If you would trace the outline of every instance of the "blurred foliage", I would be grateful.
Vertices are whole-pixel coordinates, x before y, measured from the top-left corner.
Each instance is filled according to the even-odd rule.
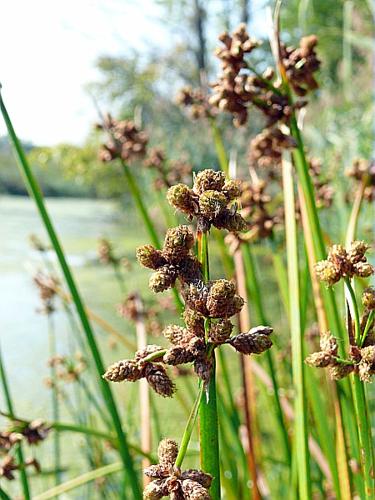
[[[162,8],[165,19],[154,20],[163,23],[170,37],[170,48],[162,49],[153,46],[142,52],[129,48],[124,50],[124,54],[114,57],[103,54],[97,61],[98,79],[87,86],[99,115],[109,111],[117,118],[133,119],[147,131],[150,137],[149,146],[158,145],[164,148],[169,159],[187,158],[193,165],[195,170],[205,167],[215,167],[217,162],[209,124],[204,121],[193,121],[173,102],[178,90],[186,84],[196,86],[201,76],[203,85],[214,80],[218,64],[213,54],[219,32],[226,27],[232,29],[249,15],[249,31],[257,33],[257,28],[252,20],[255,10],[261,8],[266,16],[265,8],[273,2],[266,2],[262,5],[246,0],[211,0],[207,2],[178,2],[171,0],[155,0]],[[315,33],[319,36],[319,52],[322,62],[319,78],[321,87],[312,100],[305,117],[306,135],[315,155],[320,155],[333,171],[340,170],[357,156],[370,157],[372,149],[373,109],[372,99],[371,50],[374,27],[371,3],[367,0],[288,0],[283,3],[282,16],[282,36],[285,43],[297,44],[300,36]],[[46,195],[117,197],[127,192],[120,167],[100,164],[97,159],[97,147],[105,138],[92,131],[82,147],[65,144],[49,148],[33,148],[31,156]],[[233,128],[227,116],[219,116],[219,126],[225,131],[224,138],[228,150],[237,157],[239,168],[246,169],[246,149],[248,140],[263,127],[263,118],[252,112],[247,127],[241,131]],[[21,193],[23,188],[8,149],[0,143],[0,174],[1,190],[10,193]],[[252,61],[262,71],[271,59],[267,39],[263,46]],[[204,73],[200,70],[204,57]]]

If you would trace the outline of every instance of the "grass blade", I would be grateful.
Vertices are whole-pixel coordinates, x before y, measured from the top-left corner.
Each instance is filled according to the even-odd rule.
[[[299,270],[298,263],[297,230],[295,212],[294,185],[292,170],[292,164],[284,159],[283,162],[283,182],[285,213],[286,238],[289,292],[291,334],[292,354],[293,382],[295,394],[295,408],[296,450],[298,457],[297,467],[298,473],[298,485],[300,497],[307,500],[311,498],[311,488],[308,443],[307,420],[307,410],[305,390],[305,383],[303,359],[303,338],[301,325],[300,304]]]

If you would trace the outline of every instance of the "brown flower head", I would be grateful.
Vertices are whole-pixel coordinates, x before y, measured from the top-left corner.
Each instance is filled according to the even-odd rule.
[[[203,91],[202,89],[193,89],[187,85],[181,89],[176,97],[176,103],[180,105],[189,109],[189,112],[192,119],[208,118],[212,118],[216,115],[216,111],[210,103],[207,95]]]
[[[107,369],[103,376],[107,381],[116,382],[129,381],[134,382],[142,378],[145,378],[153,390],[157,393],[165,397],[171,397],[176,390],[164,367],[159,363],[162,359],[163,351],[161,347],[154,345],[148,345],[145,349],[139,350],[135,353],[134,359],[130,360],[122,360],[115,363]],[[159,356],[156,354],[161,353]]]
[[[374,269],[372,265],[368,263],[365,254],[369,247],[364,241],[354,241],[347,251],[342,245],[333,245],[329,250],[327,259],[317,263],[315,267],[316,272],[320,280],[326,282],[330,286],[331,286],[338,282],[341,278],[351,278],[354,276],[367,277],[374,273]]]
[[[355,160],[350,168],[346,171],[346,175],[353,178],[359,182],[364,183],[365,186],[363,196],[366,200],[370,202],[375,200],[375,161],[370,161],[360,158]]]
[[[107,115],[102,125],[99,124],[97,128],[107,131],[110,137],[107,143],[102,146],[99,152],[99,159],[104,162],[109,162],[118,159],[131,162],[145,155],[148,138],[145,132],[138,129],[134,122],[130,121],[118,121]]]
[[[317,37],[312,35],[301,38],[299,48],[287,47],[283,44],[281,44],[281,53],[282,63],[286,71],[288,79],[296,94],[300,96],[304,96],[310,91],[319,87],[315,79],[314,74],[320,67],[320,62],[315,51],[318,41]]]
[[[159,445],[158,449],[159,463],[151,466],[145,469],[145,474],[153,480],[145,489],[143,495],[144,500],[157,500],[170,495],[170,498],[186,500],[208,500],[211,498],[208,492],[212,481],[212,477],[200,470],[190,469],[183,471],[176,467],[175,464],[178,452],[178,447],[176,442],[170,439],[164,439]]]
[[[296,145],[294,138],[278,127],[273,127],[271,128],[266,128],[259,134],[255,138],[250,141],[248,152],[248,161],[250,166],[254,167],[259,166],[268,168],[274,166],[281,166],[282,154],[285,149],[293,149]]]
[[[151,245],[145,245],[137,249],[137,257],[140,264],[156,271],[150,276],[149,286],[155,292],[161,292],[174,286],[177,278],[183,283],[188,283],[201,278],[201,267],[198,261],[191,251],[194,244],[194,237],[192,231],[186,226],[177,226],[177,227],[168,229],[165,239],[164,245],[162,250],[157,250]]]
[[[242,217],[237,213],[237,208],[234,202],[235,198],[240,195],[239,186],[237,182],[225,179],[225,175],[221,172],[217,172],[213,170],[207,169],[197,174],[192,189],[182,183],[171,187],[168,191],[167,198],[170,204],[188,216],[189,219],[196,218],[198,222],[198,229],[205,232],[209,230],[212,225],[220,229],[224,228],[230,231],[237,232],[246,229],[246,224]]]
[[[110,241],[105,238],[100,238],[98,242],[98,246],[97,250],[99,261],[103,264],[113,264],[117,265],[119,263],[119,259],[115,257],[113,250],[113,247]]]
[[[270,336],[273,330],[271,327],[265,326],[259,326],[251,329],[249,332],[240,334],[232,337],[227,342],[239,352],[246,355],[253,354],[260,354],[268,349],[272,346],[272,342]]]

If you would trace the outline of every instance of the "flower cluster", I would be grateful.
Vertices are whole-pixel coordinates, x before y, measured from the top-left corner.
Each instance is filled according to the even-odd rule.
[[[150,386],[155,392],[164,397],[171,397],[175,390],[174,385],[170,379],[165,369],[158,361],[162,361],[163,352],[159,346],[149,345],[144,349],[138,350],[135,354],[134,359],[127,359],[119,361],[113,364],[108,368],[103,376],[107,381],[116,382],[128,381],[133,382],[145,378]]]
[[[208,96],[204,93],[202,89],[193,89],[188,86],[181,89],[176,97],[176,103],[189,109],[190,115],[192,119],[208,118],[212,118],[215,114],[215,108],[212,107],[209,101]]]
[[[371,201],[375,200],[375,161],[369,161],[361,158],[355,160],[350,168],[346,171],[346,175],[353,178],[358,181],[364,183],[365,186],[363,196],[367,201]]]
[[[317,89],[318,85],[313,74],[320,69],[320,62],[315,51],[318,41],[317,37],[315,35],[311,35],[301,38],[299,47],[297,48],[291,46],[287,47],[283,44],[281,44],[281,60],[286,72],[287,77],[295,93],[300,96],[305,96],[309,91]]]
[[[248,150],[248,159],[249,165],[253,167],[256,166],[264,167],[268,168],[274,166],[280,166],[281,163],[283,150],[288,149],[293,149],[296,145],[294,138],[287,134],[277,127],[270,128],[266,128],[259,134],[254,137],[250,142]]]
[[[159,463],[148,467],[144,471],[147,476],[152,478],[152,482],[146,486],[143,495],[144,500],[158,500],[169,495],[172,500],[209,500],[211,497],[208,491],[212,481],[212,477],[208,474],[200,470],[192,469],[181,471],[175,464],[178,453],[178,446],[176,442],[170,439],[164,439],[159,444],[158,451]]]
[[[305,362],[311,366],[318,367],[329,367],[330,374],[332,378],[338,380],[352,373],[357,373],[362,382],[372,382],[371,378],[375,373],[375,338],[374,331],[375,291],[375,287],[368,287],[363,291],[362,298],[363,312],[359,326],[359,335],[354,338],[352,332],[352,321],[348,322],[350,346],[348,355],[344,358],[338,357],[338,345],[337,341],[329,332],[322,336],[320,342],[320,351],[313,353],[306,358]]]
[[[110,137],[107,143],[102,146],[99,152],[99,159],[104,162],[109,162],[117,159],[121,159],[125,161],[132,161],[145,156],[148,137],[146,133],[138,129],[134,122],[126,120],[118,121],[107,115],[103,124],[96,126],[100,129],[102,129],[108,132]]]
[[[249,90],[246,86],[246,80],[240,74],[241,70],[246,67],[246,63],[244,59],[245,54],[252,52],[260,43],[256,40],[250,38],[246,30],[245,24],[240,24],[237,29],[233,32],[232,36],[225,32],[219,36],[219,40],[225,45],[216,50],[216,56],[221,60],[222,72],[217,82],[212,85],[214,92],[210,99],[210,103],[222,110],[230,112],[233,116],[233,121],[236,126],[240,126],[246,123],[248,114],[247,109],[247,104],[251,99],[254,93]]]
[[[160,336],[162,329],[158,311],[155,307],[149,306],[147,308],[141,307],[140,298],[137,293],[130,293],[117,307],[118,314],[122,317],[132,322],[136,322],[139,318],[145,322],[147,331],[154,336]],[[171,308],[171,304],[164,304],[163,309]],[[170,297],[166,297],[167,301]]]
[[[78,380],[87,367],[87,362],[82,353],[78,352],[73,356],[75,357],[70,357],[57,355],[49,359],[48,364],[50,367],[54,367],[56,370],[56,377],[66,383],[74,382]]]
[[[150,168],[157,172],[157,176],[154,181],[154,185],[156,189],[168,188],[179,182],[183,182],[191,178],[192,172],[192,165],[186,161],[180,159],[178,160],[171,160],[167,162],[164,150],[159,147],[155,147],[150,150],[149,154],[144,163],[146,167]]]
[[[14,472],[19,470],[24,466],[15,462],[15,458],[11,455],[5,455],[0,461],[0,478],[3,477],[8,480],[14,480],[15,478]],[[39,463],[35,458],[29,458],[24,461],[24,465],[26,467],[33,466],[36,472],[40,472],[41,471]]]
[[[329,250],[327,260],[320,261],[315,266],[315,270],[317,275],[321,281],[326,282],[328,286],[331,286],[338,282],[341,278],[352,278],[353,276],[368,277],[374,273],[374,268],[366,259],[365,254],[369,247],[364,241],[354,241],[347,251],[341,244],[333,245]]]
[[[237,206],[233,203],[240,194],[240,189],[238,181],[227,180],[222,172],[218,172],[208,169],[197,174],[192,189],[184,184],[178,184],[170,188],[167,193],[167,199],[171,205],[185,214],[189,219],[196,218],[198,225],[198,230],[204,232],[208,231],[212,225],[220,229],[226,229],[232,232],[237,232],[245,230],[247,226],[245,221],[237,211]]]
[[[168,229],[165,239],[163,249],[159,250],[150,245],[145,245],[138,248],[136,253],[139,263],[143,266],[156,271],[150,276],[149,284],[150,288],[156,293],[161,292],[175,285],[177,278],[183,283],[187,283],[201,278],[201,271],[200,264],[191,251],[194,245],[194,235],[188,226],[183,225]]]
[[[59,284],[59,282],[57,278],[51,275],[47,275],[40,271],[38,271],[33,277],[33,281],[37,288],[39,292],[39,296],[42,304],[42,308],[37,310],[44,314],[50,314],[55,311],[54,300],[56,296],[56,289]]]
[[[311,366],[324,368],[329,367],[330,375],[332,379],[337,380],[341,379],[353,372],[357,374],[361,381],[368,383],[372,382],[371,378],[375,373],[375,345],[371,344],[361,348],[354,346],[350,347],[348,359],[342,359],[337,356],[337,342],[329,333],[323,336],[320,344],[321,350],[312,354],[306,358],[305,362]]]
[[[29,445],[36,445],[47,438],[50,428],[43,421],[38,419],[31,422],[24,421],[12,420],[10,426],[5,430],[0,432],[0,453],[5,453],[3,457],[0,460],[0,478],[4,477],[9,480],[15,480],[15,472],[21,468],[21,465],[15,461],[13,454],[13,449],[18,446],[21,441],[25,441]],[[33,466],[37,472],[40,472],[40,466],[38,462],[35,458],[31,458],[24,461],[24,466]]]

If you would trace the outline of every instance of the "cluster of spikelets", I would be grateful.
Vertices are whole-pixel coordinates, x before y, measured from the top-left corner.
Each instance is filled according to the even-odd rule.
[[[374,273],[374,268],[367,260],[365,254],[369,247],[364,241],[354,241],[347,251],[341,244],[333,245],[329,250],[327,259],[317,263],[315,267],[316,273],[320,280],[324,282],[329,286],[333,285],[343,278],[351,278],[355,276],[366,278]]]
[[[144,500],[158,500],[164,497],[169,496],[171,500],[209,500],[211,497],[208,491],[212,481],[212,477],[208,474],[200,470],[192,469],[181,471],[180,468],[175,466],[176,459],[178,455],[178,446],[176,442],[170,439],[165,439],[160,442],[158,449],[159,464],[152,465],[145,469],[145,473],[148,477],[152,478],[152,482],[147,485],[144,491],[143,496]]]
[[[208,169],[197,174],[192,188],[184,184],[178,184],[170,188],[167,193],[167,199],[171,205],[186,215],[189,219],[196,218],[199,231],[206,232],[213,226],[233,232],[237,232],[245,230],[247,226],[245,221],[237,211],[237,206],[233,203],[240,194],[239,182],[232,180],[226,180],[224,173]]]
[[[39,293],[39,297],[42,305],[42,307],[37,311],[43,314],[51,314],[55,311],[55,307],[54,300],[56,296],[57,291],[56,290],[59,285],[59,281],[55,276],[46,274],[40,271],[38,271],[33,277],[33,281],[37,288]]]
[[[354,161],[350,168],[346,171],[346,175],[353,178],[360,183],[364,184],[363,198],[370,202],[375,200],[375,160],[369,161],[363,158],[359,158],[354,160]]]
[[[133,381],[145,378],[153,389],[162,396],[172,396],[174,387],[163,365],[175,366],[187,363],[193,363],[195,372],[206,384],[209,380],[212,361],[207,350],[207,341],[214,347],[227,343],[243,354],[261,353],[272,346],[270,336],[272,329],[268,327],[257,327],[247,332],[231,337],[233,326],[228,318],[240,312],[244,304],[243,299],[237,294],[233,283],[224,279],[203,282],[199,262],[191,253],[194,243],[194,235],[187,226],[179,226],[168,230],[163,249],[159,251],[150,245],[140,247],[137,251],[138,260],[143,265],[155,270],[150,279],[150,288],[155,292],[160,292],[171,286],[179,279],[186,307],[183,316],[186,327],[170,325],[162,332],[173,346],[168,349],[153,345],[136,352],[134,359],[120,361],[109,367],[103,377],[112,382]],[[205,331],[205,318],[210,318],[209,329]]]
[[[361,339],[361,347],[351,343],[347,358],[343,359],[338,356],[338,346],[337,341],[334,337],[327,333],[321,337],[320,346],[320,351],[313,353],[306,358],[306,363],[312,366],[324,368],[329,367],[330,374],[333,379],[340,379],[353,372],[357,373],[363,382],[371,382],[371,378],[375,373],[375,341],[373,329],[374,329],[374,319],[371,320],[370,313],[375,310],[375,289],[372,287],[367,287],[362,294],[362,303],[364,307],[364,311],[361,320],[361,334],[366,336]]]
[[[139,263],[143,266],[155,271],[150,278],[149,283],[150,289],[156,293],[164,291],[174,286],[176,282],[177,278],[183,283],[189,283],[201,279],[201,267],[199,262],[192,252],[193,247],[195,242],[193,233],[188,226],[181,225],[167,230],[163,247],[160,251],[151,245],[145,245],[138,248],[136,253]]]
[[[117,159],[121,159],[124,161],[132,161],[140,158],[144,156],[146,152],[146,148],[148,141],[148,137],[146,133],[138,129],[134,122],[125,120],[121,121],[117,121],[109,115],[107,115],[104,120],[103,124],[97,125],[97,128],[104,130],[110,135],[107,143],[101,146],[99,153],[99,159],[104,162],[110,162]]]
[[[188,86],[181,89],[176,97],[176,103],[180,105],[189,109],[190,115],[192,119],[209,118],[214,117],[217,112],[215,108],[210,104],[208,97],[203,91],[202,89],[194,89]]]
[[[29,445],[36,445],[47,438],[50,429],[43,421],[38,419],[31,422],[26,422],[14,420],[6,430],[0,431],[0,452],[5,453],[4,456],[0,458],[0,478],[4,478],[10,480],[14,480],[15,478],[14,472],[20,469],[23,465],[16,463],[13,451],[23,440]],[[33,466],[36,472],[40,472],[40,466],[38,462],[35,458],[25,459],[24,466],[32,466]]]
[[[320,338],[320,351],[313,353],[306,358],[306,363],[312,366],[324,368],[328,366],[332,379],[340,379],[353,372],[358,374],[361,380],[365,382],[370,382],[372,377],[375,373],[375,345],[374,326],[375,292],[374,287],[367,287],[362,294],[363,315],[358,322],[358,331],[353,335],[353,329],[351,319],[348,323],[349,351],[346,357],[339,356],[337,340],[328,332]],[[374,273],[374,268],[367,261],[365,254],[369,247],[364,241],[354,241],[347,251],[341,244],[330,247],[327,260],[321,261],[316,264],[316,272],[320,280],[331,286],[343,278],[349,280],[355,276],[362,277],[368,277]]]

